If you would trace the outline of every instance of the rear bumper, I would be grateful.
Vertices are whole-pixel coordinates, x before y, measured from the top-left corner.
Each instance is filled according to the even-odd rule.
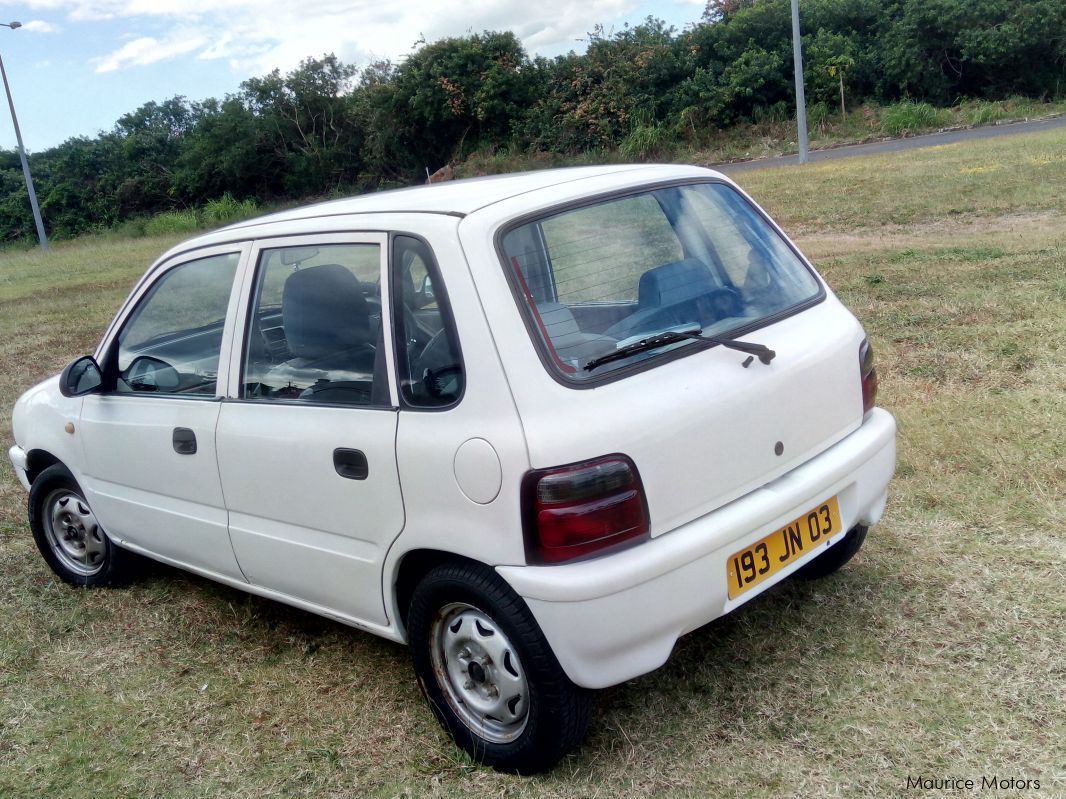
[[[27,468],[28,462],[26,453],[19,445],[14,445],[9,450],[9,457],[18,480],[26,491],[30,491],[30,485]]]
[[[781,527],[835,494],[839,500],[842,529],[829,543],[835,546],[853,525],[874,525],[881,517],[887,500],[886,488],[895,468],[895,421],[889,412],[876,408],[861,427],[828,450],[780,478],[715,511],[634,548],[602,558],[561,566],[500,566],[497,571],[527,602],[568,676],[581,687],[602,688],[639,676],[664,664],[678,637],[727,613],[776,584],[821,552],[814,551],[733,601],[728,598],[725,562],[733,553]]]

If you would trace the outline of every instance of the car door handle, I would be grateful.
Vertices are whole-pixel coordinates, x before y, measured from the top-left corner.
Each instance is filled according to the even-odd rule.
[[[197,444],[194,431],[188,428],[178,427],[173,429],[172,439],[172,443],[174,451],[179,454],[195,454],[197,451]]]
[[[359,450],[344,448],[338,448],[333,451],[333,463],[338,474],[346,479],[365,480],[368,476],[368,464],[365,454]]]

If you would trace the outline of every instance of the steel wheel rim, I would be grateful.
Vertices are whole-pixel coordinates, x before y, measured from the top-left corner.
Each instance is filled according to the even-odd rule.
[[[467,603],[450,603],[439,610],[434,621],[430,636],[433,668],[436,678],[449,705],[466,727],[490,743],[503,744],[516,740],[526,728],[529,710],[529,690],[523,667],[513,646],[498,624],[484,612]]]
[[[49,494],[45,501],[43,519],[47,541],[54,555],[65,568],[81,576],[93,576],[103,569],[107,551],[106,536],[85,500],[75,492],[68,489],[57,489]]]

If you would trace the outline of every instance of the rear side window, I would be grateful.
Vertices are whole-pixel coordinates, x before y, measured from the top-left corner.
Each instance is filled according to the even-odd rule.
[[[397,367],[401,396],[406,404],[413,407],[430,409],[451,406],[460,399],[465,385],[465,374],[455,327],[443,282],[430,249],[423,241],[410,236],[397,235],[393,239],[391,267]]]
[[[502,238],[502,255],[535,339],[552,368],[570,381],[587,381],[682,348],[698,349],[702,344],[691,337],[619,357],[619,349],[672,330],[723,337],[754,329],[822,296],[818,280],[762,215],[740,193],[720,182],[664,188],[571,209],[511,228]]]

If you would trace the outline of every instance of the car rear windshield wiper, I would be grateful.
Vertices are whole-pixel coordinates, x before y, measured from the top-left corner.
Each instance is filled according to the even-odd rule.
[[[688,330],[670,330],[644,338],[623,346],[612,352],[588,361],[584,367],[586,371],[590,371],[604,364],[625,358],[638,353],[686,340],[706,341],[756,356],[764,364],[769,364],[776,356],[776,352],[761,344],[744,342],[702,334],[702,327]]]

